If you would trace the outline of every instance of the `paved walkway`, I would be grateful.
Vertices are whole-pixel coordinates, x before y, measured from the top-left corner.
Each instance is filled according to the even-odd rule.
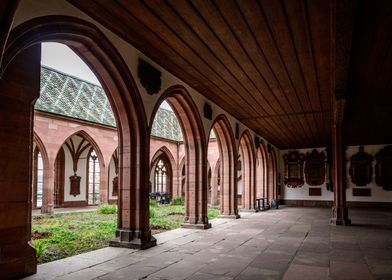
[[[242,218],[237,220],[223,219],[212,220],[213,228],[206,230],[179,229],[157,234],[158,246],[142,251],[117,248],[107,248],[42,265],[38,266],[38,274],[27,279],[141,279],[211,279],[218,280],[241,279],[285,279],[317,280],[328,279],[392,279],[392,211],[349,210],[354,227],[329,226],[330,208],[285,208],[256,213],[243,213]]]
[[[60,208],[54,208],[54,213],[51,214],[77,213],[82,212],[87,212],[96,211],[98,208],[98,206],[86,206],[84,207],[78,207]],[[34,209],[36,210],[32,210],[32,216],[37,216],[46,215],[48,214],[43,214],[40,209]]]

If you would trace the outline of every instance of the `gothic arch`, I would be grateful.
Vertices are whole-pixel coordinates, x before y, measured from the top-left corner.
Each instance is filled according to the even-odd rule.
[[[45,16],[29,20],[17,26],[11,31],[2,62],[2,73],[18,54],[32,46],[44,42],[57,42],[65,44],[81,57],[98,78],[108,97],[118,126],[119,142],[119,164],[120,168],[119,181],[120,188],[117,237],[117,241],[111,242],[111,245],[143,248],[156,245],[156,241],[152,238],[149,223],[148,188],[148,153],[146,139],[148,127],[141,96],[127,65],[118,51],[106,37],[94,24],[75,17],[54,15],[56,16]]]
[[[220,190],[221,196],[220,200],[221,212],[222,216],[227,216],[238,217],[238,206],[236,197],[237,193],[236,174],[236,160],[237,156],[235,146],[235,142],[232,128],[226,116],[222,114],[217,116],[211,127],[215,131],[218,143],[219,151],[221,177],[220,178]]]
[[[267,170],[268,168],[267,181],[268,179],[267,188],[268,198],[269,202],[274,199],[278,199],[277,180],[277,159],[275,150],[272,146],[268,151],[268,155]]]
[[[154,116],[163,100],[167,101],[174,111],[181,126],[185,144],[186,172],[185,197],[185,227],[189,227],[206,228],[210,227],[207,215],[207,176],[206,163],[207,159],[206,148],[206,144],[203,126],[198,110],[190,95],[183,86],[177,85],[169,88],[161,95],[154,108],[152,116]],[[152,127],[153,117],[151,117],[150,126],[150,133]]]
[[[150,174],[154,173],[155,169],[156,166],[160,159],[164,159],[164,161],[168,163],[169,183],[169,194],[173,197],[175,194],[175,188],[174,184],[175,180],[175,175],[177,171],[175,159],[170,151],[166,146],[161,146],[163,147],[159,148],[152,158],[151,160],[150,167]]]
[[[266,192],[267,184],[267,153],[266,148],[263,142],[260,142],[260,144],[256,152],[256,198],[267,198],[267,190]]]
[[[240,138],[239,145],[239,154],[241,154],[242,160],[242,170],[243,192],[242,197],[243,205],[243,209],[247,210],[251,210],[255,209],[255,179],[254,175],[255,171],[254,165],[255,161],[253,141],[249,130],[245,130],[242,134]]]

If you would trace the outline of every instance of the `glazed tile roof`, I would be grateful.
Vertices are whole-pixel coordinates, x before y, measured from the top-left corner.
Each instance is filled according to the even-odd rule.
[[[41,74],[40,97],[35,104],[35,110],[37,110],[91,122],[116,127],[115,119],[108,100],[104,91],[101,86],[96,85],[48,67],[42,65]],[[182,135],[180,126],[174,112],[159,107],[154,121],[151,134],[160,137],[177,141],[182,141]]]

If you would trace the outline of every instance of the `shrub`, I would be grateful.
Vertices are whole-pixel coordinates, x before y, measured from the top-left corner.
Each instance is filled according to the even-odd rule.
[[[99,207],[98,212],[101,214],[116,214],[117,212],[117,205],[116,205],[103,204]]]
[[[149,208],[153,207],[157,207],[158,205],[157,201],[155,199],[151,199],[149,200],[149,204],[151,207]]]
[[[172,205],[184,205],[184,202],[182,197],[180,196],[176,197],[175,196],[172,200]]]
[[[45,244],[44,244],[43,240],[37,239],[38,240],[33,240],[32,242],[36,250],[36,255],[38,259],[42,254],[45,248]]]

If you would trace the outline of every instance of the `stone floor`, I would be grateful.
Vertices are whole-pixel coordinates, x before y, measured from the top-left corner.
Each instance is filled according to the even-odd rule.
[[[179,229],[157,234],[158,246],[142,251],[114,248],[107,248],[42,265],[38,266],[38,274],[25,279],[154,279],[214,279],[218,280],[241,279],[303,279],[307,280],[338,279],[392,279],[392,211],[350,210],[350,216],[354,225],[349,227],[329,225],[330,209],[324,208],[283,208],[256,213],[243,213],[241,219],[236,220],[224,219],[216,219],[212,221],[213,227],[208,230]]]

